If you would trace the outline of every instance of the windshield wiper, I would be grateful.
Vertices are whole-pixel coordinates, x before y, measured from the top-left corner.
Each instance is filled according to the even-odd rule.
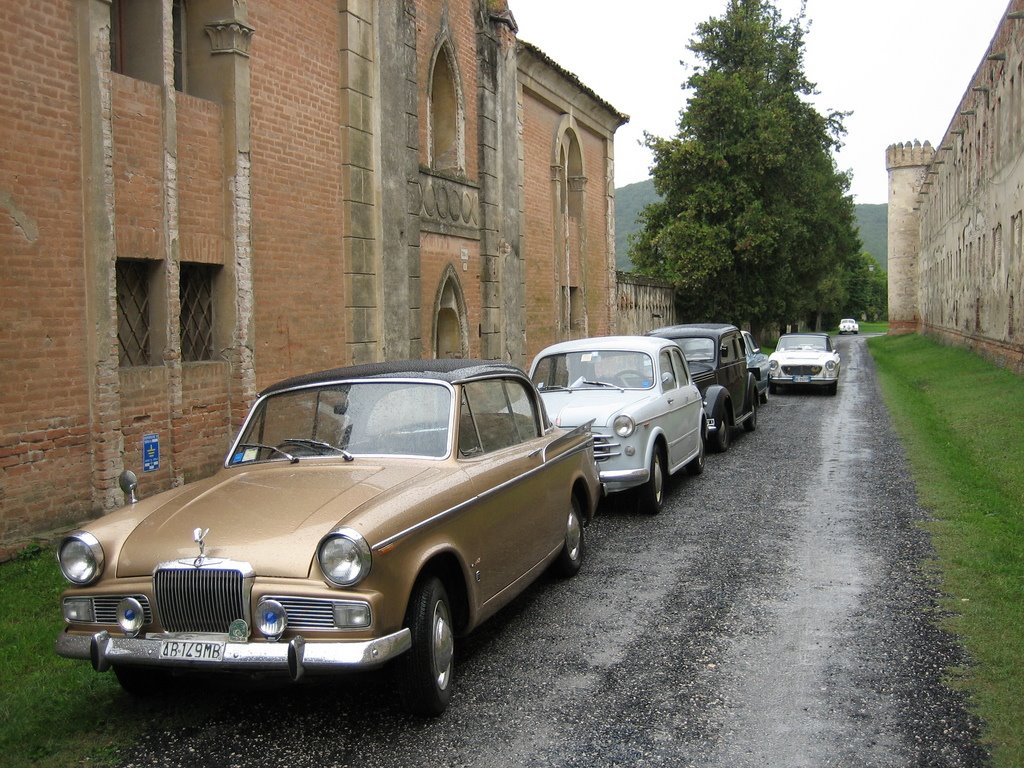
[[[582,383],[587,385],[604,387],[622,389],[622,387],[608,382],[591,380],[584,380]]]
[[[354,456],[346,450],[332,444],[328,442],[309,438],[288,438],[280,442],[281,445],[290,443],[317,448],[323,448],[340,454],[346,462],[354,461]]]
[[[237,447],[246,447],[264,449],[279,454],[285,458],[291,463],[298,463],[299,459],[291,454],[275,446],[266,444],[259,443],[243,442]]]

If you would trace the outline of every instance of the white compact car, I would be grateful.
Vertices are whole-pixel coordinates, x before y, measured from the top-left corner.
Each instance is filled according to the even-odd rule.
[[[633,336],[610,336],[562,342],[543,349],[533,361],[530,372],[552,421],[562,427],[576,427],[593,421],[594,453],[604,489],[608,494],[638,487],[637,502],[639,510],[653,514],[661,510],[665,477],[685,466],[693,476],[702,473],[705,463],[706,424],[701,397],[678,346],[670,339]]]
[[[859,324],[855,319],[849,318],[843,318],[839,324],[839,330],[840,334],[850,333],[857,334],[859,333]]]
[[[792,333],[781,336],[773,353],[769,356],[769,391],[774,394],[784,387],[803,386],[824,387],[830,395],[836,394],[841,366],[840,356],[833,346],[829,334],[817,333]]]

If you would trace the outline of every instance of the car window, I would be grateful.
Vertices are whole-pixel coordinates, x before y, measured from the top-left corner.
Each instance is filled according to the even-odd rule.
[[[805,334],[789,334],[781,337],[776,347],[777,351],[800,349],[813,350],[831,351],[831,345],[829,336]]]
[[[530,396],[522,382],[509,379],[491,379],[464,384],[460,410],[459,451],[465,456],[502,449],[536,437],[539,433],[535,410]]]
[[[678,388],[678,383],[677,378],[673,367],[672,360],[669,350],[666,349],[661,351],[659,358],[661,373],[662,390],[666,392]]]
[[[234,464],[282,457],[281,451],[297,456],[337,456],[343,451],[354,454],[427,456],[437,458],[447,455],[451,407],[451,392],[445,385],[414,382],[358,382],[311,387],[274,394],[259,403],[248,423],[230,462]]]
[[[721,363],[723,364],[735,361],[738,356],[736,346],[736,338],[734,334],[733,336],[723,337],[721,344],[722,348],[721,355]]]
[[[539,361],[533,373],[533,379],[539,390],[566,389],[587,389],[613,387],[628,389],[649,389],[655,386],[653,358],[646,353],[630,350],[582,350],[548,355]]]
[[[684,356],[688,362],[712,362],[716,359],[715,348],[715,340],[708,338],[683,338],[674,340],[680,347]]]
[[[690,383],[689,373],[681,352],[677,347],[671,350],[671,356],[675,371],[677,382],[677,386],[683,386]]]

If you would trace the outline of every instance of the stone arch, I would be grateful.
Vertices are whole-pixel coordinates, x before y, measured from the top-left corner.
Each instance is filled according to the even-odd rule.
[[[462,84],[456,55],[446,29],[442,29],[431,59],[428,87],[428,107],[427,132],[428,166],[435,170],[453,173],[465,173],[465,106]]]
[[[466,358],[469,353],[469,343],[468,322],[465,298],[456,269],[449,263],[445,268],[439,281],[433,308],[432,348],[434,358]]]
[[[587,180],[579,128],[574,117],[564,113],[555,131],[551,164],[553,212],[555,283],[557,287],[558,333],[560,339],[579,338],[588,335],[587,297],[585,202]]]

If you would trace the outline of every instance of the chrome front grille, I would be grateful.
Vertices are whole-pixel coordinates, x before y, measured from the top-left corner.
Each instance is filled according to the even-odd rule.
[[[596,461],[602,461],[617,456],[621,455],[621,447],[619,443],[613,441],[611,436],[593,433],[594,443],[594,456]]]
[[[332,630],[337,628],[334,617],[334,606],[338,601],[324,599],[295,597],[273,596],[272,598],[283,606],[287,614],[288,628],[294,630],[304,630],[313,629]]]
[[[133,597],[142,605],[144,613],[144,621],[146,625],[151,624],[153,619],[152,611],[148,598],[144,594],[98,596],[93,598],[94,619],[97,624],[116,624],[118,607],[120,601],[126,597]]]
[[[782,368],[783,373],[787,375],[817,375],[821,370],[821,366],[815,365],[783,365]]]
[[[154,574],[154,590],[158,615],[165,630],[172,632],[201,632],[226,633],[233,620],[241,619],[249,620],[249,594],[252,582],[251,568],[244,564],[226,565],[223,561],[215,565],[196,568],[193,564],[170,563],[160,567]]]

